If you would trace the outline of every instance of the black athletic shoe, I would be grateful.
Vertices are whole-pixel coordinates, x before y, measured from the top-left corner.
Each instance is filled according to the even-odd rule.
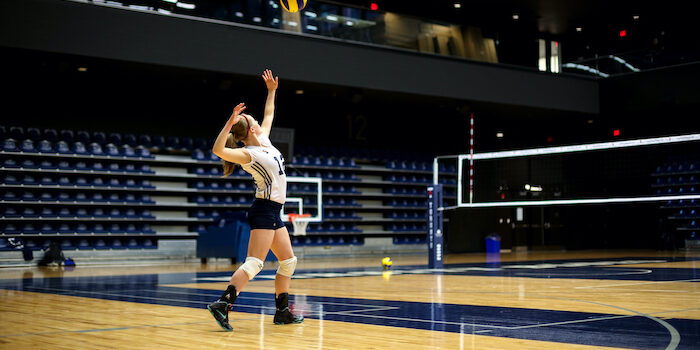
[[[274,317],[274,324],[280,325],[285,324],[289,324],[296,323],[294,324],[302,323],[304,320],[303,316],[297,315],[292,314],[288,307],[282,310],[277,310]]]
[[[229,324],[228,317],[228,311],[232,305],[224,301],[217,301],[207,305],[207,308],[213,316],[222,329],[226,331],[233,331],[233,327]]]

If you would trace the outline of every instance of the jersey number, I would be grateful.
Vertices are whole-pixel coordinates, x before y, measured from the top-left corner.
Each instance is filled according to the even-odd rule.
[[[285,175],[284,160],[283,156],[280,153],[281,164],[277,157],[274,157],[274,158],[278,165],[279,169],[279,175]]]

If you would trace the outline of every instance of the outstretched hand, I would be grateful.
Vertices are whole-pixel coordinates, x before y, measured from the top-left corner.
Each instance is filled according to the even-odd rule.
[[[234,109],[231,116],[230,117],[229,121],[232,122],[232,126],[233,125],[237,124],[240,119],[242,118],[240,115],[242,111],[246,109],[246,107],[244,103],[239,103]]]
[[[276,90],[278,86],[278,77],[273,77],[272,71],[268,69],[267,69],[263,72],[262,77],[269,91]]]

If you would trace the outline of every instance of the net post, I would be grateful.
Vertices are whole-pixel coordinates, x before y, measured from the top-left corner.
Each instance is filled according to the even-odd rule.
[[[442,185],[438,184],[433,185],[428,187],[428,240],[429,260],[428,265],[430,269],[443,268],[443,211],[439,209],[442,202]]]

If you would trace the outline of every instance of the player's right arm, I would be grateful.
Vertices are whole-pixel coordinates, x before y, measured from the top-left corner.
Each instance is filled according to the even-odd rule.
[[[248,164],[251,160],[251,156],[244,148],[234,149],[225,147],[227,138],[231,129],[241,118],[240,114],[246,107],[242,102],[235,107],[233,112],[229,119],[221,131],[216,140],[213,147],[212,152],[223,160],[234,163],[243,164]]]

